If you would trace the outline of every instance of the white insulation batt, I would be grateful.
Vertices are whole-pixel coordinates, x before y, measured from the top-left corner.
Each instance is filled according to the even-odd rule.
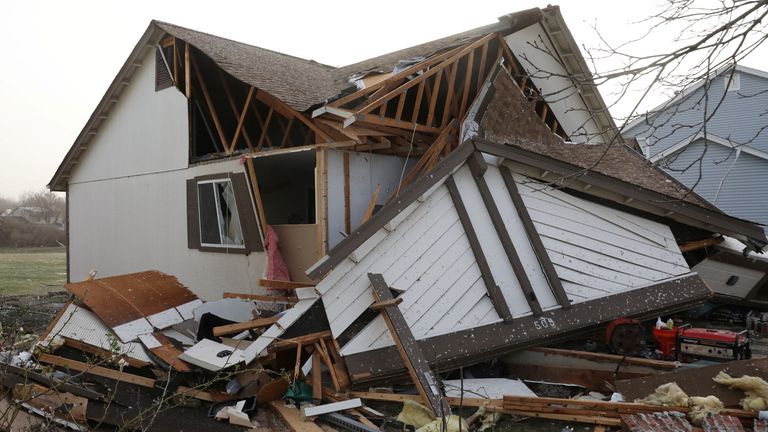
[[[368,273],[381,273],[390,287],[402,293],[402,303],[398,306],[416,338],[421,339],[501,321],[491,302],[473,253],[446,186],[440,182],[402,211],[334,268],[316,287],[321,296],[334,337],[338,337],[374,302]],[[524,202],[571,303],[580,303],[631,290],[690,272],[669,227],[641,217],[600,205],[552,188],[516,173],[514,178]],[[453,176],[494,278],[501,290],[514,318],[526,316],[532,313],[488,213],[469,168],[465,165],[458,169]],[[560,308],[546,278],[497,166],[489,165],[484,177],[538,299],[544,311]],[[343,356],[392,345],[391,337],[383,318],[379,315],[342,348]]]

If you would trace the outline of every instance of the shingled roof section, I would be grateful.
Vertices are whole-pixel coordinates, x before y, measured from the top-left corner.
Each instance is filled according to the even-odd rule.
[[[153,21],[155,25],[169,34],[187,42],[203,52],[225,71],[239,80],[265,91],[278,98],[296,110],[301,112],[326,99],[339,93],[340,89],[334,83],[332,75],[333,67],[316,62],[243,43],[159,21]]]
[[[652,165],[639,154],[624,144],[569,144],[553,133],[540,121],[528,100],[523,96],[518,87],[506,70],[499,68],[496,74],[490,78],[484,93],[478,97],[478,107],[473,119],[479,127],[478,136],[498,143],[505,143],[535,153],[568,163],[648,190],[657,192],[676,200],[682,200],[691,204],[721,213],[721,211],[678,181]]]

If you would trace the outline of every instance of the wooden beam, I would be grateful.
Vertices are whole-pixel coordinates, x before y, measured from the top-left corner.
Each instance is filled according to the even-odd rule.
[[[261,295],[240,293],[224,292],[223,294],[223,298],[240,298],[250,300],[265,302],[288,303],[298,303],[298,298],[294,296],[277,296]]]
[[[292,118],[289,118],[287,126],[285,128],[284,135],[280,145],[281,148],[285,148],[285,145],[288,140],[290,133],[295,117],[290,117]]]
[[[481,51],[480,63],[479,63],[477,80],[476,85],[475,91],[477,94],[484,83],[485,77],[485,71],[487,68],[486,61],[487,63],[488,45],[487,43],[482,46]]]
[[[82,372],[136,385],[149,388],[154,388],[156,380],[96,365],[89,364],[48,354],[42,354],[37,358],[41,362]]]
[[[428,109],[428,113],[427,118],[425,123],[427,127],[432,127],[434,118],[437,101],[440,91],[440,89],[444,68],[439,68],[435,77],[434,83],[432,87],[432,93],[429,104]]]
[[[213,327],[213,336],[219,336],[240,333],[247,330],[269,326],[275,323],[279,320],[280,316],[272,316],[274,317],[261,318],[245,322]]]
[[[332,337],[331,332],[327,330],[324,331],[316,332],[288,339],[278,340],[273,343],[268,347],[269,351],[278,351],[293,348],[300,344],[305,345],[309,345],[328,337]]]
[[[333,386],[336,391],[341,391],[341,386],[335,369],[329,355],[327,351],[327,346],[321,337],[315,344],[315,350],[320,356],[322,361],[325,363],[330,375]]]
[[[517,251],[510,236],[500,212],[484,177],[487,165],[481,153],[475,151],[468,159],[468,163],[483,202],[487,210],[495,230],[517,279],[531,310],[536,317],[542,315],[543,311]]]
[[[401,303],[402,303],[403,299],[402,297],[398,297],[390,300],[387,300],[373,303],[369,308],[369,309],[374,310],[380,310],[388,307],[395,306]]]
[[[231,154],[236,147],[237,141],[243,128],[244,121],[255,89],[254,87],[250,87],[244,103],[243,109],[241,110],[240,115],[236,129],[231,143],[229,147],[229,153]],[[252,143],[248,139],[248,147],[250,151],[254,150]]]
[[[368,221],[373,214],[378,197],[381,189],[381,185],[377,184],[376,188],[372,196],[368,206],[362,218],[361,225]]]
[[[495,310],[499,316],[506,322],[512,321],[512,315],[501,290],[496,283],[469,216],[455,182],[453,176],[449,176],[445,182],[454,205],[480,270],[483,281]]]
[[[262,234],[266,239],[268,228],[265,212],[259,186],[254,164],[252,158],[245,158],[251,184],[254,201],[256,208]]]
[[[459,111],[458,120],[463,122],[465,110],[468,102],[470,88],[472,83],[472,79],[474,63],[474,54],[475,50],[472,50],[468,55],[467,60],[466,71],[462,94]],[[479,73],[478,75],[478,81],[479,79]]]
[[[701,249],[719,244],[724,241],[723,237],[714,237],[695,241],[683,243],[678,244],[680,251],[683,253]]]
[[[284,290],[292,290],[300,288],[311,287],[316,285],[314,283],[310,283],[289,281],[268,279],[259,279],[259,285],[266,288]]]
[[[391,306],[382,310],[381,314],[385,321],[404,364],[422,399],[437,417],[447,417],[451,415],[451,409],[438,387],[438,383],[436,377],[432,372],[402,314],[397,306]],[[378,302],[392,300],[393,296],[386,282],[381,274],[368,273],[368,276],[372,284],[374,299]]]
[[[86,353],[94,355],[103,360],[110,360],[114,355],[112,352],[103,348],[88,344],[84,342],[64,336],[63,338],[65,345]],[[119,356],[126,361],[131,367],[141,368],[150,366],[153,364],[133,358],[124,354]]]
[[[199,84],[203,93],[204,98],[215,127],[220,139],[221,143],[225,150],[229,141],[226,137],[223,130],[214,106],[213,101],[208,91],[208,89],[203,79],[202,74],[199,69],[198,64],[194,56],[190,52],[190,57],[192,66]]]
[[[300,113],[291,108],[279,99],[260,89],[256,93],[256,99],[266,104],[287,118],[295,118],[315,132],[317,142],[333,142],[333,140],[323,131],[319,128],[310,120]]]
[[[288,408],[282,400],[277,400],[269,403],[272,410],[278,414],[290,429],[292,432],[326,432],[313,422],[302,419],[299,410],[295,408]]]
[[[547,251],[529,214],[526,206],[519,192],[510,169],[506,166],[500,165],[499,167],[500,173],[520,219],[521,220],[529,240],[541,267],[558,302],[565,309],[571,308],[571,303],[551,260]]]
[[[185,50],[185,54],[184,58],[185,64],[184,68],[185,78],[185,93],[187,100],[191,99],[191,78],[190,55],[190,46],[188,42],[184,42]]]
[[[455,87],[456,76],[461,58],[460,58],[455,62],[454,62],[450,69],[447,88],[446,99],[443,105],[443,113],[442,118],[440,122],[440,126],[444,127],[448,121],[451,110],[451,104],[453,101],[453,95]]]
[[[312,371],[311,369],[312,377],[313,399],[318,402],[322,399],[322,380],[321,361],[321,357],[317,347],[312,354]]]
[[[262,124],[262,130],[256,147],[256,151],[260,151],[266,138],[268,140],[268,135],[267,133],[269,125],[273,116],[274,110],[273,108],[270,108],[267,114],[266,118]]]
[[[355,116],[355,120],[359,123],[385,126],[404,129],[406,130],[420,132],[430,134],[438,134],[443,130],[440,128],[416,123],[401,121],[384,117],[373,116],[364,114],[359,114]]]
[[[345,232],[347,234],[351,233],[351,217],[350,194],[350,155],[346,150],[343,154],[343,167],[344,189],[344,198]]]

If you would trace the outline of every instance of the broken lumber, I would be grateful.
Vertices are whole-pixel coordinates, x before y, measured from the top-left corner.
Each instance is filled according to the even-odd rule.
[[[369,309],[374,310],[380,310],[386,308],[386,307],[395,306],[401,303],[402,303],[403,299],[402,297],[398,297],[390,300],[381,301],[373,303],[369,308]]]
[[[298,288],[311,287],[315,285],[313,283],[299,282],[279,280],[267,279],[260,279],[259,282],[260,286],[270,289],[279,290],[293,290]]]
[[[302,407],[302,415],[306,418],[318,416],[324,414],[362,407],[362,401],[358,398],[345,400],[317,406]]]
[[[293,296],[274,296],[262,295],[239,293],[223,292],[223,298],[237,298],[264,302],[283,303],[287,303],[292,304],[298,302],[298,298]]]
[[[314,423],[310,421],[303,420],[300,416],[299,409],[287,407],[283,401],[278,400],[270,402],[270,408],[277,413],[291,430],[295,432],[324,432],[324,430]]]
[[[103,367],[97,365],[93,365],[73,360],[48,354],[42,354],[37,358],[40,362],[62,367],[81,372],[141,386],[151,388],[155,386],[155,380],[141,376]]]
[[[399,308],[394,304],[393,306],[382,308],[381,313],[390,332],[396,347],[420,395],[429,407],[437,417],[451,416],[451,408],[437,386],[437,381],[430,368]],[[378,302],[393,300],[393,296],[386,282],[381,274],[368,273],[372,286],[374,299]]]
[[[268,326],[273,324],[279,320],[278,315],[273,317],[261,318],[250,321],[214,327],[213,330],[213,336],[219,336],[240,333],[244,331]]]

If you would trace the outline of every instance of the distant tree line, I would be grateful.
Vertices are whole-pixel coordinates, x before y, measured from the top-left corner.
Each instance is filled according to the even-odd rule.
[[[0,247],[30,247],[59,246],[64,245],[66,238],[64,227],[66,212],[66,203],[64,197],[44,189],[40,191],[28,191],[23,193],[16,199],[0,196],[0,216],[20,208],[33,209],[29,211],[16,211],[15,213],[27,215],[34,212],[35,217],[47,221],[43,223],[32,223],[24,217],[11,215],[0,217]]]

